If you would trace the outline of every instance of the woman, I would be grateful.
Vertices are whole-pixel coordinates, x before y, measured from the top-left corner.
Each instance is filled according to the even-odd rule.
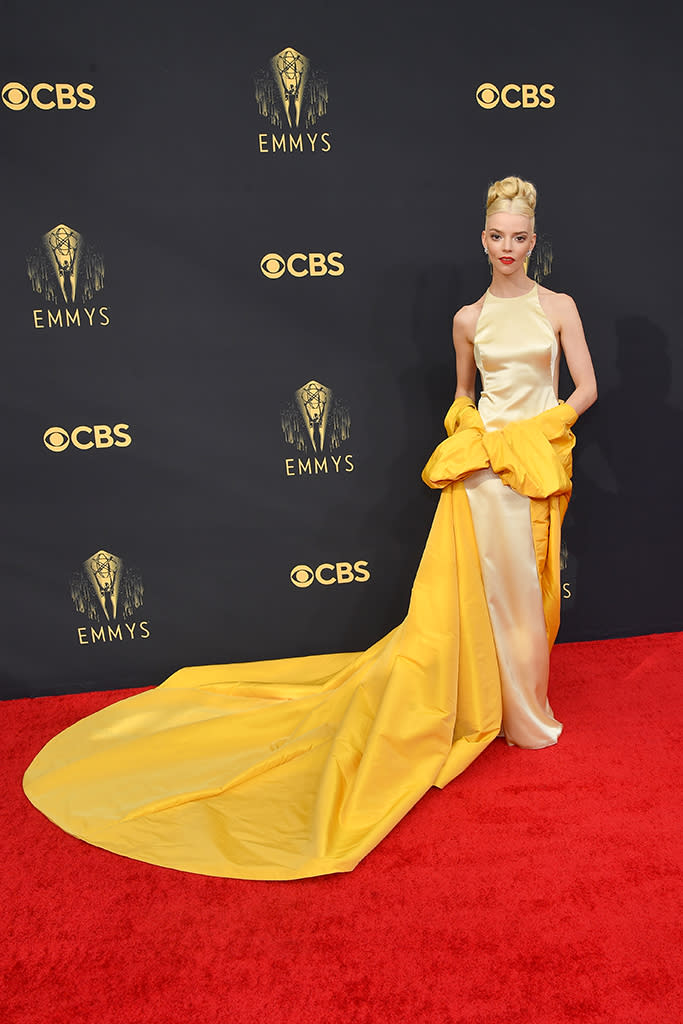
[[[536,243],[534,229],[536,190],[532,184],[512,176],[491,186],[487,198],[487,217],[481,240],[491,265],[492,279],[488,291],[475,303],[459,310],[454,319],[453,336],[456,354],[457,386],[455,397],[474,399],[476,369],[480,372],[483,388],[478,409],[487,430],[503,427],[509,422],[534,416],[557,405],[560,346],[576,388],[566,402],[579,415],[597,399],[595,376],[579,315],[572,298],[531,283],[524,269]],[[530,499],[505,486],[489,467],[469,477],[465,484],[473,518],[488,604],[494,630],[502,680],[504,732],[509,742],[526,747],[541,747],[556,742],[562,728],[554,718],[547,700],[549,656],[540,590],[537,585],[533,534],[528,531]],[[536,543],[544,560],[548,529],[543,521],[536,524]]]
[[[157,688],[115,704],[78,723],[50,741],[28,769],[23,785],[30,800],[62,828],[90,843],[139,860],[204,874],[249,878],[287,879],[352,869],[432,785],[443,786],[465,769],[504,728],[508,742],[540,747],[556,740],[560,728],[546,704],[547,656],[559,623],[559,530],[571,487],[571,422],[595,397],[594,377],[572,300],[529,285],[523,259],[533,246],[534,186],[509,178],[490,190],[484,241],[492,263],[492,287],[478,303],[457,313],[454,326],[459,388],[445,421],[449,437],[437,447],[423,473],[424,480],[442,493],[415,581],[406,620],[365,652],[182,669]],[[557,343],[559,334],[576,386],[573,408],[556,400]],[[472,402],[476,362],[485,383],[478,413]]]

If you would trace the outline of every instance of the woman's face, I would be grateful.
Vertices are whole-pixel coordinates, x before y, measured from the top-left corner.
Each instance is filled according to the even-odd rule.
[[[488,249],[489,257],[493,268],[508,277],[523,268],[527,254],[536,242],[536,235],[532,232],[530,218],[518,214],[499,212],[488,217],[486,227],[482,233],[482,244]]]

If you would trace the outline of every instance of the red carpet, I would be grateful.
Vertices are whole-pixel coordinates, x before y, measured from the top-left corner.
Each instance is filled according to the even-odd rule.
[[[74,720],[129,693],[102,693],[7,702],[2,705],[4,937],[2,941],[0,1015],[3,1024],[386,1024],[557,1024],[567,1022],[618,1024],[673,1024],[680,1019],[681,994],[679,735],[683,633],[561,646],[554,650],[550,700],[566,731],[556,747],[534,752],[511,749],[499,740],[443,792],[432,790],[383,843],[351,874],[290,882],[244,882],[187,875],[119,858],[66,836],[24,800],[20,785],[23,769],[48,738]]]

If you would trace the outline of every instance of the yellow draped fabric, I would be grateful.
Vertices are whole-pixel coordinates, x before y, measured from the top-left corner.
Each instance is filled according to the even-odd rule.
[[[560,560],[561,526],[571,494],[572,455],[575,439],[570,429],[578,417],[572,407],[564,402],[529,419],[509,423],[500,430],[485,431],[481,416],[469,399],[455,400],[447,414],[445,424],[449,437],[436,448],[423,471],[422,478],[429,487],[444,488],[463,480],[473,472],[490,467],[504,484],[531,499],[531,517],[549,646],[554,643],[559,628],[560,612]]]
[[[551,525],[539,568],[548,636],[552,644],[559,619],[559,528],[570,491],[573,410],[564,404],[498,431],[486,431],[470,399],[458,399],[446,415],[448,438],[436,449],[423,474],[428,485],[443,489],[403,623],[365,652],[182,669],[157,688],[112,705],[70,727],[45,745],[25,774],[24,787],[31,802],[64,830],[90,843],[138,860],[198,873],[256,879],[286,879],[350,870],[378,843],[432,785],[443,786],[465,769],[500,732],[501,690],[495,643],[483,586],[472,520],[463,479],[488,466],[509,486],[531,498],[537,524]]]

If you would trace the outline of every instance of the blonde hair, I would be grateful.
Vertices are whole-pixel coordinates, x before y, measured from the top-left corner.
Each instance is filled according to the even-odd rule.
[[[510,176],[492,184],[488,190],[486,205],[486,219],[496,213],[511,213],[529,217],[531,221],[531,230],[534,231],[535,211],[537,194],[535,186],[530,182],[515,176]]]

